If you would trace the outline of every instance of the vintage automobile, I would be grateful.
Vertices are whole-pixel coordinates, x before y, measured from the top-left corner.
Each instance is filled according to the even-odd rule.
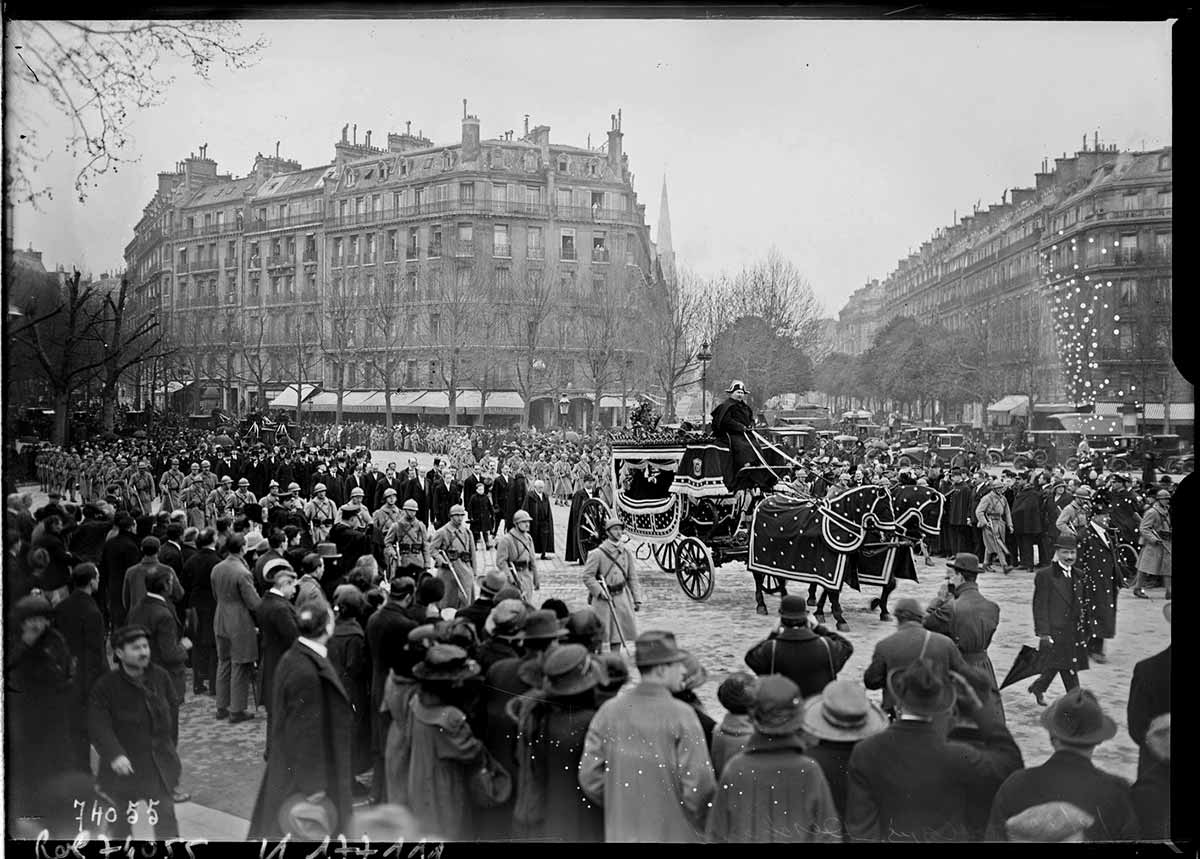
[[[795,425],[781,425],[762,430],[763,435],[791,455],[798,457],[817,446],[817,430],[812,426],[801,424]]]
[[[928,427],[909,427],[901,430],[901,440],[893,444],[893,456],[898,465],[906,467],[916,464],[925,465],[929,459],[929,452],[940,435],[949,432],[945,427],[935,426]]]

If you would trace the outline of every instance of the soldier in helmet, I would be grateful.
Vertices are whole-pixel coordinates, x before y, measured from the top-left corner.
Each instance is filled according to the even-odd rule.
[[[131,502],[136,505],[142,515],[151,515],[154,495],[154,481],[150,469],[150,461],[142,458],[138,463],[138,470],[133,476],[131,481],[132,495]]]
[[[343,511],[351,509],[355,511],[355,515],[354,522],[356,527],[364,529],[369,528],[372,522],[371,518],[364,505],[365,491],[361,486],[356,486],[351,489],[350,494],[350,500],[339,509]]]
[[[429,549],[438,567],[438,575],[445,583],[446,595],[441,608],[464,608],[475,601],[475,574],[474,541],[469,529],[465,524],[466,510],[462,504],[453,504],[449,511],[450,521],[435,531],[430,543]]]
[[[330,530],[335,520],[336,509],[334,503],[327,496],[327,485],[319,481],[313,487],[313,496],[306,506],[304,512],[309,521],[314,546],[327,541]]]
[[[220,485],[210,492],[206,500],[206,507],[209,524],[214,524],[218,518],[232,518],[235,499],[235,494],[232,488],[232,479],[228,474],[220,479]]]
[[[232,511],[235,516],[242,514],[245,510],[246,504],[257,504],[257,499],[250,489],[250,483],[248,478],[243,477],[238,480],[238,489],[234,492],[233,499],[231,506]]]
[[[162,500],[162,509],[172,511],[184,508],[182,493],[184,486],[185,476],[180,469],[180,461],[178,457],[171,457],[168,470],[164,472],[159,482],[159,488]]]
[[[416,499],[410,498],[403,502],[401,517],[388,531],[384,539],[385,557],[395,555],[395,575],[410,577],[419,583],[423,577],[427,575],[430,564],[430,551],[425,524],[419,518],[420,507]]]
[[[540,581],[537,570],[535,548],[530,532],[532,516],[525,510],[516,510],[513,515],[512,528],[496,542],[496,568],[504,574],[509,582],[517,587],[526,601],[532,602],[534,591],[540,590]]]
[[[633,552],[627,544],[622,545],[623,524],[619,518],[611,517],[605,523],[606,540],[589,553],[582,572],[583,580],[589,594],[589,602],[602,624],[603,634],[602,640],[615,651],[620,649],[622,642],[633,642],[638,636],[634,614],[640,607]]]
[[[386,537],[392,529],[402,518],[401,510],[396,505],[397,491],[393,488],[389,487],[384,490],[381,504],[374,514],[372,520],[375,527],[373,533],[373,543],[377,553],[384,567],[386,577],[389,581],[393,575],[396,557],[394,548],[389,552],[384,542]]]

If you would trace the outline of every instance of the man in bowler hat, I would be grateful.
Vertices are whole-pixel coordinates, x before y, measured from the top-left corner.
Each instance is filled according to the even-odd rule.
[[[1042,673],[1029,688],[1039,705],[1045,706],[1044,695],[1057,672],[1061,677],[1068,692],[1079,685],[1078,672],[1089,667],[1087,646],[1088,638],[1082,635],[1084,583],[1079,572],[1074,569],[1077,553],[1077,539],[1072,533],[1062,532],[1055,543],[1055,554],[1051,564],[1036,570],[1032,604],[1035,634],[1039,637],[1039,647],[1042,657]]]

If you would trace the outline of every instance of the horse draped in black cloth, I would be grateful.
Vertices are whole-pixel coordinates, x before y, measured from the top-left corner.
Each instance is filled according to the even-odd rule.
[[[937,500],[905,492],[899,517],[895,512],[892,496],[885,486],[867,485],[821,500],[775,495],[765,499],[756,509],[752,526],[748,566],[755,578],[758,611],[765,614],[764,578],[805,582],[824,588],[818,616],[828,595],[839,630],[848,630],[839,599],[843,582],[860,591],[862,585],[880,585],[882,596],[872,602],[872,607],[881,606],[881,618],[887,614],[887,598],[895,588],[897,578],[917,579],[905,532],[909,528],[936,528],[942,507],[925,502],[941,500],[940,494],[931,489]]]

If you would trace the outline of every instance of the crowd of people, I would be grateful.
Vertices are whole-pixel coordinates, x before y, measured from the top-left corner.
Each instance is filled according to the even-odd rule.
[[[1111,636],[1094,606],[1116,596],[1076,564],[1114,526],[1143,542],[1137,575],[1170,576],[1169,497],[1141,498],[1113,479],[1094,487],[1060,472],[939,475],[803,459],[792,475],[793,489],[821,497],[867,481],[925,482],[948,499],[939,551],[951,557],[946,587],[928,608],[908,598],[895,605],[896,633],[881,642],[862,678],[843,676],[853,643],[817,622],[802,596],[782,599],[779,629],[746,653],[745,667],[720,681],[721,721],[696,696],[709,671],[667,631],[638,631],[641,590],[620,519],[604,522],[604,540],[588,553],[569,539],[564,558],[579,562],[579,605],[541,599],[539,562],[555,552],[552,506],[610,494],[605,443],[441,428],[412,443],[438,454],[433,469],[420,475],[414,459],[378,470],[370,452],[341,438],[298,451],[235,444],[231,450],[196,432],[41,453],[36,469],[51,500],[34,511],[20,494],[7,499],[5,579],[13,604],[5,682],[15,831],[45,828],[70,839],[79,829],[68,797],[95,794],[120,812],[137,799],[153,803],[157,838],[178,835],[174,805],[187,800],[178,748],[180,709],[187,693],[213,696],[216,718],[238,724],[266,709],[265,766],[247,837],[497,840],[636,841],[1049,841],[1166,838],[1169,825],[1170,648],[1138,665],[1129,694],[1128,728],[1141,753],[1135,785],[1095,767],[1091,753],[1118,729],[1078,677]],[[1037,565],[1032,607],[1043,658],[1032,691],[1040,703],[1056,675],[1067,690],[1041,716],[1055,754],[1029,768],[1008,729],[987,650],[1000,612],[977,588],[991,555]],[[1035,509],[1039,531],[1016,526],[1026,510]],[[110,834],[128,834],[124,813],[117,813]],[[638,676],[634,684],[622,651],[631,652]],[[883,707],[868,700],[867,689],[883,691]],[[99,756],[98,776],[91,775],[89,748]]]

